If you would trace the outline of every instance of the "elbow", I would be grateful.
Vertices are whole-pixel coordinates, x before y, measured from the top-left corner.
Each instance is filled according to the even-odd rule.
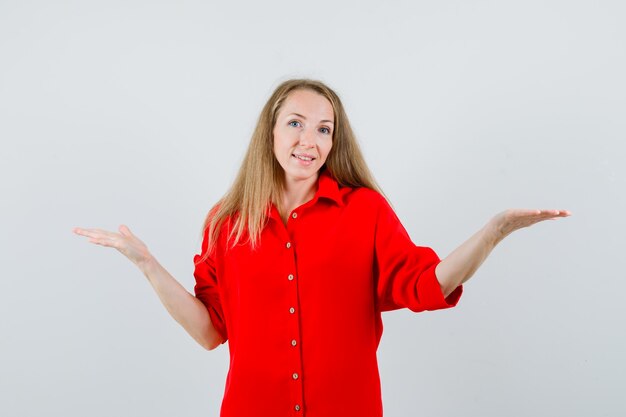
[[[220,334],[213,328],[209,329],[208,326],[202,325],[200,326],[194,326],[193,328],[185,327],[188,333],[196,343],[206,350],[211,351],[218,347],[222,342],[222,338]]]
[[[443,295],[444,299],[446,299],[457,289],[460,284],[455,283],[444,285],[440,283],[440,288]]]
[[[440,284],[440,288],[445,299],[446,298],[458,287],[457,283],[447,283],[445,284]]]
[[[438,281],[441,292],[442,293],[444,298],[446,298],[453,292],[456,287],[455,285],[454,287],[447,283],[442,283],[440,279],[438,277]]]
[[[454,293],[459,287],[463,285],[463,281],[458,283],[454,283],[446,285],[441,285],[441,289],[444,299],[446,299]]]
[[[442,266],[443,262],[440,262],[435,269],[435,277],[439,285],[441,292],[445,298],[452,292],[454,288],[450,288],[451,286],[449,282],[448,276],[445,271],[442,270]]]
[[[453,280],[452,274],[440,268],[444,262],[442,260],[437,266],[435,270],[435,277],[439,285],[444,298],[446,298],[451,294],[461,285],[465,282],[466,278],[457,281]]]
[[[217,348],[220,344],[218,343],[216,344],[206,345],[204,346],[207,351],[211,351]]]
[[[212,351],[218,347],[222,344],[222,339],[218,336],[204,341],[200,343],[202,347],[208,351]]]

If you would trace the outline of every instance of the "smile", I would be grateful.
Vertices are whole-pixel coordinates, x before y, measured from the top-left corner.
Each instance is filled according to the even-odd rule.
[[[311,161],[315,159],[316,158],[305,156],[293,154],[291,155],[294,156],[294,157],[303,161]]]

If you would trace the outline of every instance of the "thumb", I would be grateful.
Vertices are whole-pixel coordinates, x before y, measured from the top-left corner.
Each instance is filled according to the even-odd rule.
[[[129,228],[125,225],[120,225],[119,228],[120,233],[125,236],[132,236],[132,233],[131,233]]]

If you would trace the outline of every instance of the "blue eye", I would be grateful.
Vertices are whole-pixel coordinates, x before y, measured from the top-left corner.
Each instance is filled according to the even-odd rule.
[[[293,120],[289,122],[288,125],[294,127],[299,127],[296,125],[300,125],[300,122],[296,120]],[[331,134],[331,130],[330,129],[326,127],[323,127],[319,129],[322,130],[324,134]]]

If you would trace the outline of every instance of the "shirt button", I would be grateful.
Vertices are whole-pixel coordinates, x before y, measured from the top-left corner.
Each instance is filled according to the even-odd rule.
[[[291,342],[292,346],[296,346],[297,343],[295,339],[294,338]]]
[[[294,278],[293,274],[289,274],[288,276],[288,280],[290,280],[290,281],[294,279]]]
[[[287,248],[290,248],[291,247],[291,243],[289,242],[287,242],[286,245]]]
[[[293,213],[292,214],[292,218],[295,218],[293,219],[297,218],[297,213],[295,212]]]
[[[295,311],[295,308],[291,307],[289,310],[291,314],[292,312],[292,315]]]
[[[293,373],[292,377],[293,377],[294,380],[298,379],[298,375],[297,373]]]
[[[297,412],[298,411],[300,410],[300,405],[296,404],[294,408]]]

